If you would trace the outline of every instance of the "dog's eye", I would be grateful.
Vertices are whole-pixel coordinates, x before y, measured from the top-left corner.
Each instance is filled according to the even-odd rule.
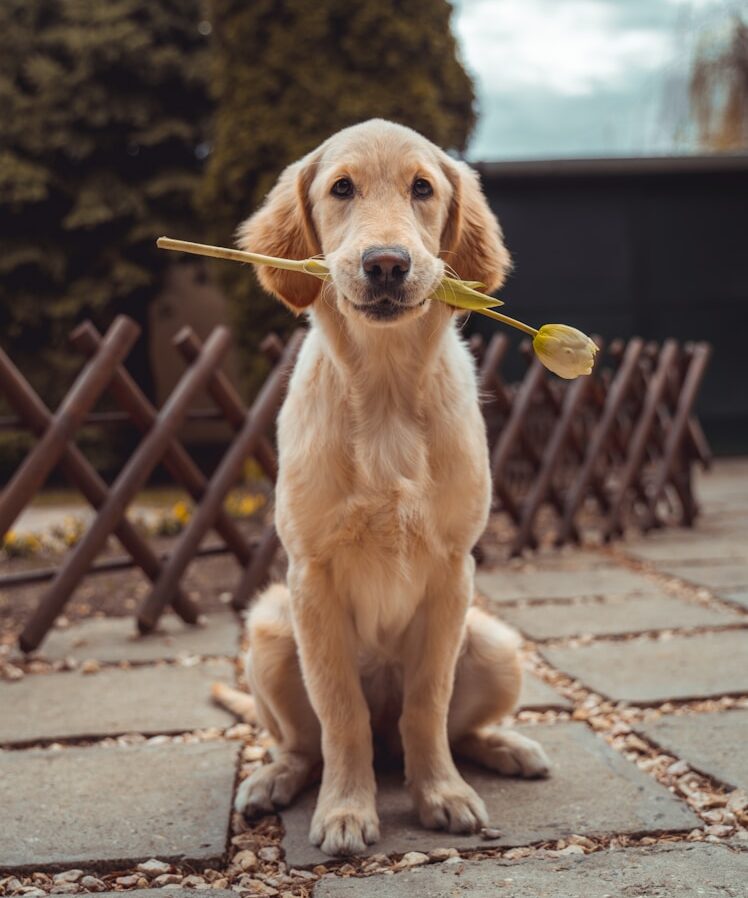
[[[412,191],[414,196],[420,198],[430,197],[433,193],[432,185],[425,178],[417,178],[413,184]]]
[[[333,185],[331,189],[331,194],[339,198],[348,198],[353,196],[354,192],[354,186],[351,180],[347,178],[339,178]]]

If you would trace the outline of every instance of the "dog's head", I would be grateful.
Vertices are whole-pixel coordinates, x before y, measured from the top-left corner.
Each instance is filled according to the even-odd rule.
[[[510,263],[497,221],[489,209],[475,173],[411,129],[381,120],[371,120],[336,133],[308,156],[286,168],[262,207],[239,228],[239,245],[246,250],[295,260],[323,254],[333,277],[335,301],[341,314],[372,325],[384,325],[417,317],[425,311],[430,296],[444,275],[445,266],[461,279],[481,281],[491,291],[502,284]],[[315,302],[324,286],[314,277],[261,266],[258,271],[261,284],[297,312]]]

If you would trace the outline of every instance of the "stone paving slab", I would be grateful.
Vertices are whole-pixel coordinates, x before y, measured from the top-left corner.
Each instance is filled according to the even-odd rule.
[[[612,635],[638,633],[671,628],[685,628],[748,623],[748,619],[738,611],[718,609],[679,599],[664,593],[650,596],[633,596],[614,598],[602,601],[587,601],[574,603],[508,606],[501,609],[501,617],[529,637],[538,640],[587,634],[598,635]]]
[[[624,568],[612,567],[600,567],[583,570],[548,570],[518,571],[510,569],[499,569],[479,572],[476,577],[477,589],[487,598],[496,603],[516,602],[551,599],[570,599],[586,597],[637,594],[655,595],[659,591],[656,585],[644,576]]]
[[[663,572],[693,583],[714,590],[719,590],[748,587],[748,561],[740,561],[738,562],[705,564],[689,563],[667,565],[663,568]]]
[[[158,631],[142,636],[138,634],[134,617],[91,618],[64,629],[53,629],[36,654],[52,661],[71,657],[80,661],[90,659],[106,662],[146,662],[160,660],[171,660],[188,655],[215,656],[236,656],[239,646],[240,626],[238,617],[230,612],[212,614],[200,626],[189,626],[172,614],[164,615],[159,623]]]
[[[165,665],[128,669],[105,669],[93,674],[74,672],[29,675],[17,682],[0,682],[0,745],[26,744],[41,741],[98,737],[134,732],[150,735],[174,733],[209,727],[228,727],[236,720],[226,711],[213,704],[210,698],[210,684],[216,680],[234,683],[233,665],[227,661],[210,661],[193,666]]]
[[[226,850],[239,747],[236,743],[216,742],[147,746],[70,748],[61,750],[23,750],[0,753],[0,806],[3,810],[3,824],[0,828],[0,869],[42,869],[83,866],[104,869],[123,867],[154,857],[174,862],[210,863],[220,861]]]
[[[528,671],[523,671],[523,680],[517,710],[571,709],[571,702],[538,677]]]
[[[645,561],[668,563],[686,563],[723,561],[727,562],[734,561],[748,563],[746,559],[746,538],[740,533],[736,533],[732,527],[729,533],[714,533],[701,530],[691,531],[685,533],[668,531],[621,544],[621,548],[629,555]]]
[[[517,728],[541,742],[546,749],[554,766],[551,779],[534,781],[502,777],[492,772],[465,765],[460,768],[485,801],[491,824],[501,830],[502,837],[487,842],[478,835],[459,835],[427,830],[421,827],[400,773],[379,775],[378,807],[381,825],[381,840],[369,849],[369,854],[432,850],[439,847],[474,848],[493,845],[519,846],[576,834],[635,833],[650,831],[686,831],[700,824],[698,819],[688,807],[674,798],[667,790],[617,753],[582,723],[559,723],[551,726],[531,726]],[[310,790],[282,815],[285,831],[283,842],[287,862],[292,866],[310,865],[323,861],[326,856],[308,842],[308,832],[317,790]]]
[[[677,637],[664,640],[643,639],[605,642],[576,647],[551,647],[542,649],[541,653],[551,665],[580,681],[589,688],[611,699],[643,704],[748,693],[748,630],[744,629]]]
[[[748,710],[731,710],[726,712],[695,715],[677,715],[667,716],[655,721],[637,724],[636,729],[669,752],[685,760],[694,768],[734,788],[748,789]]]
[[[748,588],[740,590],[727,592],[723,593],[719,595],[726,600],[732,602],[741,606],[748,610]]]
[[[748,854],[734,851],[723,845],[680,844],[661,848],[606,851],[570,858],[542,858],[511,862],[495,859],[436,864],[412,869],[392,876],[375,876],[353,882],[349,879],[323,879],[315,886],[314,898],[347,898],[354,893],[359,898],[458,898],[488,898],[493,895],[508,898],[645,898],[743,898],[748,894]]]

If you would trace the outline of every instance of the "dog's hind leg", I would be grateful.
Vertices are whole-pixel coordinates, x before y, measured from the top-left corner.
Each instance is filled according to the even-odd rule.
[[[286,806],[319,772],[321,761],[320,726],[309,701],[302,678],[289,610],[289,595],[286,586],[273,585],[259,598],[250,615],[248,624],[250,643],[246,666],[247,679],[255,700],[257,717],[278,743],[273,761],[257,769],[239,787],[235,803],[236,810],[252,817]]]
[[[548,776],[550,764],[544,750],[537,742],[499,724],[502,718],[513,710],[519,697],[522,674],[517,635],[497,619],[474,607],[468,611],[465,642],[458,662],[448,721],[450,742],[455,755],[470,760],[504,775],[531,777]]]

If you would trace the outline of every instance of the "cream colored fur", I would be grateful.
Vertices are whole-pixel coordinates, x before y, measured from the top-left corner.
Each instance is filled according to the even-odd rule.
[[[460,277],[483,281],[491,290],[502,283],[509,261],[496,220],[490,212],[473,172],[409,129],[376,119],[341,132],[285,172],[261,209],[242,226],[240,244],[247,250],[296,258],[323,253],[331,268],[334,286],[322,286],[311,277],[262,269],[262,284],[295,309],[307,308],[311,327],[294,371],[278,425],[280,471],[276,495],[276,525],[289,558],[288,586],[274,585],[259,598],[250,615],[247,672],[258,716],[278,743],[274,761],[256,771],[240,788],[236,807],[252,816],[286,804],[322,770],[321,787],[309,838],[330,855],[359,853],[378,838],[373,757],[375,743],[404,754],[405,775],[423,826],[470,832],[487,823],[484,803],[456,770],[452,750],[502,773],[535,776],[547,773],[547,760],[538,744],[497,725],[516,703],[522,679],[515,635],[500,622],[472,606],[474,567],[471,550],[486,525],[491,492],[485,430],[478,400],[473,360],[459,335],[455,311],[428,297],[449,263]],[[403,290],[404,314],[386,323],[371,320],[362,309],[368,297],[360,256],[369,246],[406,246],[413,263]],[[356,186],[349,200],[331,195],[331,185],[344,176]],[[430,182],[434,196],[414,199],[411,189],[416,177]]]

